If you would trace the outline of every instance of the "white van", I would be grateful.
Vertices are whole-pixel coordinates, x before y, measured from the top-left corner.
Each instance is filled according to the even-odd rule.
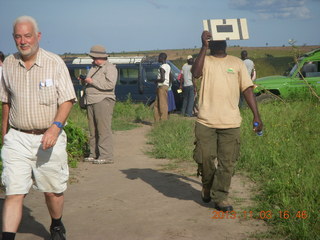
[[[131,57],[129,56],[127,57],[108,57],[108,61],[114,64],[126,64],[139,63],[146,59],[146,57],[144,56],[135,56]],[[90,57],[76,57],[72,62],[72,64],[91,64],[92,62],[92,58]]]

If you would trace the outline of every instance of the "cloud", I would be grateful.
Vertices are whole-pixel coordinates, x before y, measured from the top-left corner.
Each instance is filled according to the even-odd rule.
[[[148,0],[146,1],[155,7],[155,8],[160,9],[165,9],[169,7],[165,5],[157,2],[156,0]]]
[[[241,10],[253,11],[259,16],[264,19],[278,18],[282,19],[289,18],[293,18],[306,19],[311,18],[311,13],[310,9],[305,4],[310,0],[259,0],[261,1],[255,0],[229,0],[229,4],[231,8]]]

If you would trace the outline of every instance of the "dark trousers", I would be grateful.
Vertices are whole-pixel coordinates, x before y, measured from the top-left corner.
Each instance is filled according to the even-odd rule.
[[[194,105],[194,96],[195,98],[194,91],[194,86],[185,86],[187,87],[183,87],[183,103],[181,113],[183,115],[190,116],[188,117],[192,116],[192,113]]]
[[[221,129],[209,128],[197,122],[195,128],[195,133],[196,139],[194,153],[194,159],[198,164],[200,172],[202,176],[202,181],[203,187],[210,190],[211,197],[214,202],[220,202],[226,199],[228,195],[232,177],[234,172],[234,166],[239,155],[240,145],[240,128]],[[217,158],[217,166],[214,164]]]

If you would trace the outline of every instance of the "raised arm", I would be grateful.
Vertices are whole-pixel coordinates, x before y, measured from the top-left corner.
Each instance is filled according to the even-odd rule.
[[[204,31],[201,36],[202,43],[202,47],[199,54],[194,63],[191,70],[193,77],[198,78],[202,76],[202,71],[207,50],[209,46],[209,42],[208,41],[212,36],[210,32],[206,31]]]

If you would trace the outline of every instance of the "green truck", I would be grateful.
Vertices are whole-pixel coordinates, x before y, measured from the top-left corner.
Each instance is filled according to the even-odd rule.
[[[320,95],[320,48],[318,48],[301,56],[296,63],[289,73],[284,76],[270,76],[256,79],[254,92],[256,96],[257,101],[261,102],[280,97],[284,99],[294,96],[294,94],[309,91],[311,86],[317,94]]]

